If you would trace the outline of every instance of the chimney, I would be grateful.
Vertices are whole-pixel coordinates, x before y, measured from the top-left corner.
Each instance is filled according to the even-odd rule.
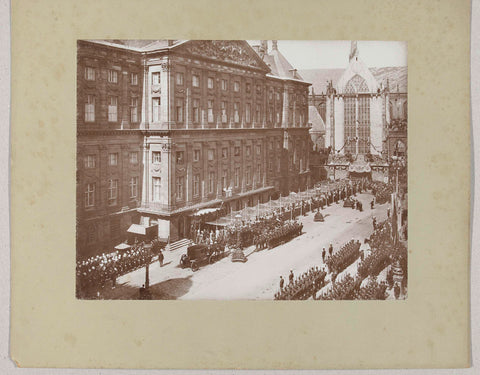
[[[174,40],[168,40],[167,43],[168,41],[168,45],[169,47],[173,45],[174,44]]]
[[[277,45],[278,41],[276,40],[272,40],[272,51],[274,50],[278,50],[278,43]]]

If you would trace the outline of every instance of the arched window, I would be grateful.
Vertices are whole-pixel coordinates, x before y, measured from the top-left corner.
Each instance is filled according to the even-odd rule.
[[[364,78],[363,78],[359,75],[357,74],[351,78],[347,83],[345,89],[345,93],[349,94],[354,93],[365,93],[369,92],[368,86]]]
[[[394,155],[399,156],[404,156],[406,152],[406,147],[405,143],[400,140],[398,140],[395,145],[394,151]]]
[[[345,153],[358,154],[367,154],[370,150],[370,95],[359,95],[355,97],[348,95],[344,98],[344,129]],[[369,92],[368,86],[364,78],[357,74],[348,81],[345,88],[346,94],[364,94]]]

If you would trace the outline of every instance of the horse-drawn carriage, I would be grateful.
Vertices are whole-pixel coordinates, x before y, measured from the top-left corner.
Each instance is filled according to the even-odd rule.
[[[350,198],[345,199],[343,207],[353,207],[355,203],[353,198],[349,197]]]
[[[225,246],[220,244],[205,245],[203,244],[196,244],[198,245],[193,245],[187,248],[187,254],[182,254],[180,261],[180,266],[183,268],[190,267],[193,271],[197,271],[201,264],[209,263],[210,264],[215,262],[225,256]]]

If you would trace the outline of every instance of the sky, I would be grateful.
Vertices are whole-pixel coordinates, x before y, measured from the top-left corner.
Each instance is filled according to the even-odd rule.
[[[348,64],[348,59],[350,51],[351,41],[309,41],[287,40],[278,40],[278,49],[283,54],[293,67],[299,70],[309,69],[330,68],[346,68]],[[359,54],[359,58],[369,67],[378,67],[407,66],[407,43],[395,41],[357,41],[357,47]],[[251,45],[259,44],[259,40],[248,40]],[[269,51],[271,47],[271,43],[269,40]]]

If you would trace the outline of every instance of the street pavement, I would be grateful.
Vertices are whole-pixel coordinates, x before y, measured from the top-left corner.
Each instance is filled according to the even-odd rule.
[[[321,252],[324,246],[328,254],[329,243],[333,243],[334,253],[352,238],[362,242],[373,232],[372,217],[376,217],[378,222],[385,220],[388,204],[375,205],[374,210],[370,209],[371,193],[357,194],[357,198],[363,203],[363,212],[343,207],[343,202],[326,207],[322,212],[325,218],[325,222],[313,222],[313,212],[299,218],[303,225],[303,234],[284,244],[269,250],[254,252],[252,247],[244,252],[249,255],[247,263],[232,263],[229,255],[213,264],[201,265],[199,271],[194,272],[189,269],[179,268],[179,259],[186,250],[165,251],[163,268],[156,262],[151,264],[149,270],[150,289],[154,299],[178,299],[195,300],[199,299],[218,300],[272,300],[279,287],[279,278],[281,274],[287,281],[291,269],[296,277],[313,266],[323,267]],[[145,267],[118,278],[116,289],[105,288],[100,297],[107,299],[111,298],[116,299],[134,298],[138,290],[145,282]],[[355,273],[358,260],[343,272]]]

